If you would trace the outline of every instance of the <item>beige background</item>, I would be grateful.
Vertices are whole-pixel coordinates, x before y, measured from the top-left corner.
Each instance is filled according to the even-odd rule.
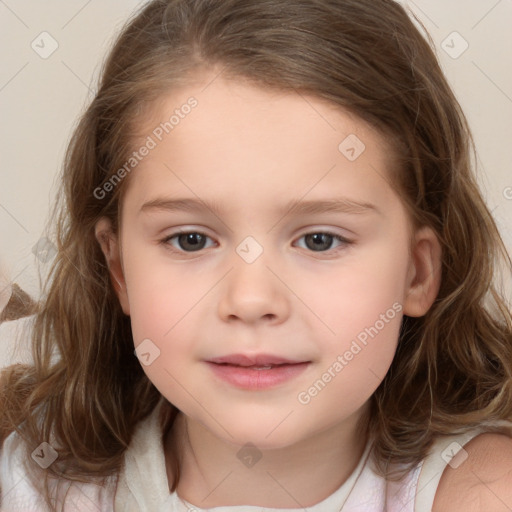
[[[0,52],[0,108],[1,116],[0,149],[1,159],[0,182],[0,266],[9,281],[18,283],[36,299],[39,294],[36,260],[32,250],[44,234],[45,219],[56,191],[56,179],[71,130],[78,116],[92,96],[101,60],[110,42],[133,9],[145,2],[133,0],[72,0],[51,0],[43,2],[16,0],[0,0],[0,31],[3,37]],[[512,252],[512,65],[512,2],[508,0],[409,0],[404,2],[417,14],[433,37],[441,63],[468,118],[475,137],[481,173],[479,179],[489,206],[498,223],[508,249]],[[39,56],[52,49],[52,44],[58,44],[56,51],[46,58]]]

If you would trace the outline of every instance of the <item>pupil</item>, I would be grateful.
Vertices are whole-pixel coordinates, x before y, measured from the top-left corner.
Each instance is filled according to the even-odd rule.
[[[189,233],[187,234],[181,235],[180,240],[180,245],[186,249],[188,244],[189,248],[196,249],[201,248],[202,244],[204,244],[204,237],[198,233]]]
[[[306,236],[306,243],[308,247],[314,250],[323,249],[327,249],[329,248],[332,236],[328,234],[324,233],[317,233]],[[311,247],[309,247],[308,240],[312,239],[313,243]],[[326,243],[325,238],[328,238]]]

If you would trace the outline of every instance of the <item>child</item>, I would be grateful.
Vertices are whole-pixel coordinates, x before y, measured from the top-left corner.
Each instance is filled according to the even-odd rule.
[[[107,60],[98,92],[75,131],[66,159],[56,237],[58,250],[43,303],[32,324],[34,366],[12,366],[2,374],[1,510],[140,511],[215,510],[219,512],[268,510],[353,511],[511,510],[512,317],[493,282],[497,262],[511,263],[470,169],[471,139],[465,118],[429,46],[401,6],[390,0],[153,0],[124,29]]]

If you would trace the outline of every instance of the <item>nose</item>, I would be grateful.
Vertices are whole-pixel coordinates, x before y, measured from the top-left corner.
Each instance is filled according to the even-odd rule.
[[[290,314],[290,299],[287,287],[283,282],[287,282],[272,265],[268,266],[268,260],[264,253],[255,261],[249,264],[237,255],[234,256],[232,268],[223,281],[221,289],[221,297],[218,303],[218,314],[222,320],[230,323],[238,321],[249,324],[266,323],[278,324],[284,322]]]

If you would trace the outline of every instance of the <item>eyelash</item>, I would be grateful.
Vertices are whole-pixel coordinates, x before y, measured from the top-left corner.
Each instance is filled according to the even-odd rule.
[[[160,240],[160,243],[164,245],[168,250],[184,254],[190,254],[199,253],[205,249],[200,249],[196,251],[186,251],[177,249],[169,244],[170,240],[180,236],[180,235],[197,234],[210,239],[212,238],[200,231],[191,230],[189,231],[179,231],[171,234]],[[324,251],[309,251],[313,253],[326,254],[336,253],[344,246],[349,246],[354,242],[337,234],[327,230],[323,231],[314,231],[303,234],[299,239],[303,238],[308,235],[319,234],[329,235],[342,244],[342,245],[337,248]]]

